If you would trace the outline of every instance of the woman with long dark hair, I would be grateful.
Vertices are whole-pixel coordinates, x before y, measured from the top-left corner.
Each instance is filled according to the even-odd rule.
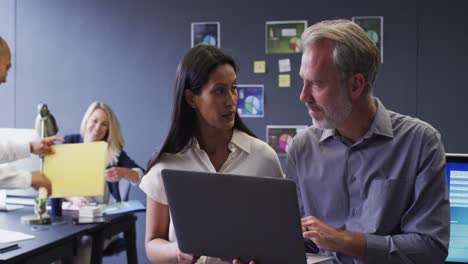
[[[147,195],[146,240],[146,252],[148,257],[152,262],[161,263],[227,263],[216,258],[193,256],[179,251],[173,226],[170,217],[167,199],[161,176],[161,169],[172,169],[226,173],[253,176],[260,176],[283,177],[281,167],[277,156],[273,149],[264,142],[256,138],[254,134],[244,125],[237,112],[237,68],[233,59],[218,48],[206,45],[198,45],[189,50],[178,66],[175,85],[174,103],[171,126],[167,136],[160,150],[154,154],[148,165],[148,173],[143,177],[140,187]]]

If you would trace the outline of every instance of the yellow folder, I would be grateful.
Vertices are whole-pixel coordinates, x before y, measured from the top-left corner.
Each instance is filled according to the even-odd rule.
[[[52,193],[51,197],[89,196],[104,196],[105,180],[106,158],[107,142],[98,142],[75,144],[65,144],[53,146],[55,154],[44,156],[43,173],[52,181]]]

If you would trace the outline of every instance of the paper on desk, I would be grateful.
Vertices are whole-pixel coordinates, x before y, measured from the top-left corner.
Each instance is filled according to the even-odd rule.
[[[7,243],[25,240],[32,239],[34,238],[34,236],[19,232],[15,232],[6,230],[1,230],[0,228],[0,243]]]
[[[107,142],[91,142],[93,143],[70,144],[54,145],[55,154],[45,156],[44,160],[43,171],[46,176],[52,181],[52,197],[88,196],[100,196],[104,195],[105,178],[106,158]]]
[[[72,204],[72,203],[67,201],[63,201],[62,204],[62,210],[74,210],[78,211],[80,208],[76,205]]]
[[[72,211],[74,210],[78,211],[80,208],[78,206],[74,205],[70,202],[63,200],[62,203],[62,210],[72,210]],[[46,208],[47,210],[51,210],[52,207],[49,205],[47,205]]]
[[[129,200],[131,201],[126,201],[114,203],[113,204],[101,205],[101,206],[103,213],[108,215],[125,213],[146,211],[146,209],[144,205],[138,200]]]

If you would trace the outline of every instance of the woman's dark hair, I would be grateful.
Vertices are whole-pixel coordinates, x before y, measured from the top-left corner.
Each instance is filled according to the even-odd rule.
[[[185,89],[190,89],[194,95],[201,95],[202,87],[208,82],[210,73],[219,66],[227,64],[231,65],[237,74],[237,67],[233,58],[216,47],[202,44],[191,48],[179,63],[176,75],[173,108],[171,120],[171,126],[162,146],[159,151],[155,152],[148,163],[147,171],[156,164],[159,158],[162,153],[169,153],[174,154],[182,151],[194,135],[197,123],[196,112],[185,100],[184,93]],[[234,128],[244,132],[254,137],[255,135],[241,120],[237,111],[235,117]]]

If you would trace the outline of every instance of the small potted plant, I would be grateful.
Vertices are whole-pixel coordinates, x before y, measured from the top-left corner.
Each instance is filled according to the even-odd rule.
[[[39,220],[39,224],[45,224],[44,214],[46,213],[46,205],[48,192],[47,191],[44,187],[40,187],[38,194],[39,193],[37,198],[35,200],[35,205],[34,210],[37,217],[38,215]]]

